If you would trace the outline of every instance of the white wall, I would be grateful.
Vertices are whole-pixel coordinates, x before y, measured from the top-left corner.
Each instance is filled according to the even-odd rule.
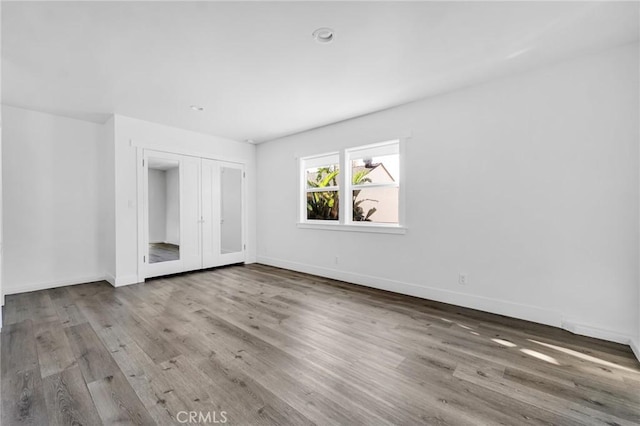
[[[104,138],[102,125],[6,106],[2,107],[3,134],[3,199],[4,259],[3,292],[7,294],[101,279],[105,276],[105,265],[101,255],[101,180],[100,176]]]
[[[247,263],[255,261],[256,234],[255,219],[255,146],[249,144],[122,116],[115,115],[115,148],[116,160],[115,165],[116,187],[115,207],[116,219],[116,276],[112,283],[117,286],[138,282],[137,223],[136,146],[157,150],[245,163],[247,174],[248,200]]]
[[[112,282],[115,278],[115,186],[115,152],[114,141],[115,123],[112,116],[103,126],[103,139],[100,145],[98,166],[99,180],[98,188],[99,198],[99,208],[100,212],[99,221],[100,254],[99,256],[102,263],[106,278]]]
[[[259,145],[257,150],[258,172],[258,261],[344,280],[568,328],[576,332],[623,342],[638,334],[638,281],[639,275],[638,207],[639,125],[638,44],[580,58],[513,77],[503,79]],[[390,139],[412,133],[406,149],[407,233],[403,235],[356,233],[296,228],[298,191],[296,158]],[[468,286],[458,285],[458,272],[468,273]]]
[[[179,168],[174,168],[166,171],[166,202],[165,206],[166,212],[166,225],[165,230],[166,242],[171,244],[180,245],[180,193]]]
[[[2,285],[4,272],[3,271],[3,238],[2,219],[3,215],[2,211],[3,207],[2,184],[3,180],[2,179],[2,122],[1,111],[2,107],[0,104],[0,329],[2,328],[3,316],[3,312],[2,312],[5,301]]]
[[[637,359],[640,361],[640,256],[639,258],[638,266],[639,268],[638,293],[638,303],[637,307],[638,317],[638,327],[636,336],[631,343],[631,347]],[[638,242],[640,247],[640,211],[639,212],[638,219],[639,223],[638,234]],[[640,166],[638,169],[639,189],[640,190]],[[640,198],[640,191],[639,193],[638,196]],[[639,257],[640,255],[640,248],[639,249]],[[640,139],[638,142],[640,146]],[[640,154],[640,147],[639,149],[639,156]]]
[[[149,201],[148,205],[149,213],[148,211],[149,220],[148,224],[149,228],[149,242],[153,243],[166,242],[167,224],[167,174],[165,170],[148,169],[148,193]]]

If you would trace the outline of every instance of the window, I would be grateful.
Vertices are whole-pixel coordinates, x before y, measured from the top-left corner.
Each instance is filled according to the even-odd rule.
[[[400,140],[394,140],[376,144],[351,148],[334,153],[302,158],[300,163],[302,192],[300,221],[302,225],[331,225],[331,229],[348,228],[352,230],[362,230],[374,228],[401,228],[401,190],[400,173],[401,169]]]
[[[351,149],[346,151],[351,173],[350,178],[351,185],[349,195],[351,199],[351,221],[356,222],[370,222],[374,223],[399,224],[399,174],[400,170],[399,143],[395,143],[376,146]]]
[[[330,221],[339,221],[339,174],[340,170],[339,163],[339,154],[335,153],[311,158],[304,159],[303,175],[305,190],[305,195],[306,205],[304,218],[307,220]]]

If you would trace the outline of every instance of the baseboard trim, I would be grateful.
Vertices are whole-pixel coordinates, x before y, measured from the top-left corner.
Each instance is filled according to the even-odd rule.
[[[113,282],[110,281],[111,285],[115,287],[121,287],[129,285],[136,284],[140,282],[137,274],[134,274],[125,276],[120,276],[113,278],[112,276]]]
[[[139,281],[137,275],[131,275],[119,277],[115,277],[109,273],[105,275],[97,276],[92,276],[70,279],[60,280],[48,282],[26,285],[19,288],[10,288],[6,289],[3,295],[3,300],[5,295],[9,295],[29,292],[49,289],[73,285],[83,284],[100,281],[106,281],[114,287],[120,287],[133,284],[137,284]]]
[[[584,324],[569,320],[564,319],[561,324],[561,328],[574,334],[576,334],[623,344],[631,345],[632,339],[631,335],[621,333]]]
[[[105,277],[105,280],[114,287],[116,287],[116,279],[113,275],[109,274],[108,273]]]
[[[493,298],[463,293],[415,284],[348,272],[274,258],[258,256],[257,263],[292,270],[379,289],[426,299],[520,319],[564,329],[575,334],[601,339],[624,344],[631,344],[631,336],[608,330],[589,326],[565,319],[561,313],[555,311]]]
[[[8,288],[4,289],[4,295],[10,295],[55,288],[67,286],[107,280],[107,276],[102,275],[98,276],[90,276],[68,279],[45,282],[25,285],[18,288]]]
[[[278,259],[258,256],[258,263],[311,274],[393,292],[455,305],[526,320],[558,327],[561,323],[561,316],[556,312],[535,307],[506,301],[415,284],[360,274],[342,271]]]
[[[631,339],[629,345],[639,362],[640,362],[640,339]]]

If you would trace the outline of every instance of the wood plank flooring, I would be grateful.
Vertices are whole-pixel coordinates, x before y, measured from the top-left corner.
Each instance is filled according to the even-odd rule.
[[[174,244],[166,243],[149,243],[149,263],[154,263],[161,262],[178,260],[180,257],[179,250],[179,246]]]
[[[628,347],[570,334],[559,329],[260,265],[247,265],[191,273],[115,289],[104,281],[6,297],[1,344],[2,425],[192,424],[290,425],[495,425],[640,425],[640,366]]]

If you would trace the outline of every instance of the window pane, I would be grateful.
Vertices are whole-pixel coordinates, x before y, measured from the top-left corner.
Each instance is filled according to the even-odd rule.
[[[328,191],[324,192],[307,192],[307,220],[332,220],[337,221],[339,218],[339,196],[337,191]]]
[[[309,168],[305,172],[307,184],[306,182],[307,189],[308,188],[337,187],[339,179],[339,168],[338,164],[333,164],[324,166]]]
[[[364,221],[376,223],[398,223],[398,202],[399,188],[395,187],[384,187],[380,188],[371,188],[356,190],[352,192],[353,212],[353,216],[352,220],[355,222]]]
[[[399,155],[395,154],[390,155],[365,157],[352,159],[351,163],[352,171],[352,185],[360,185],[384,183],[393,183],[399,181]]]

